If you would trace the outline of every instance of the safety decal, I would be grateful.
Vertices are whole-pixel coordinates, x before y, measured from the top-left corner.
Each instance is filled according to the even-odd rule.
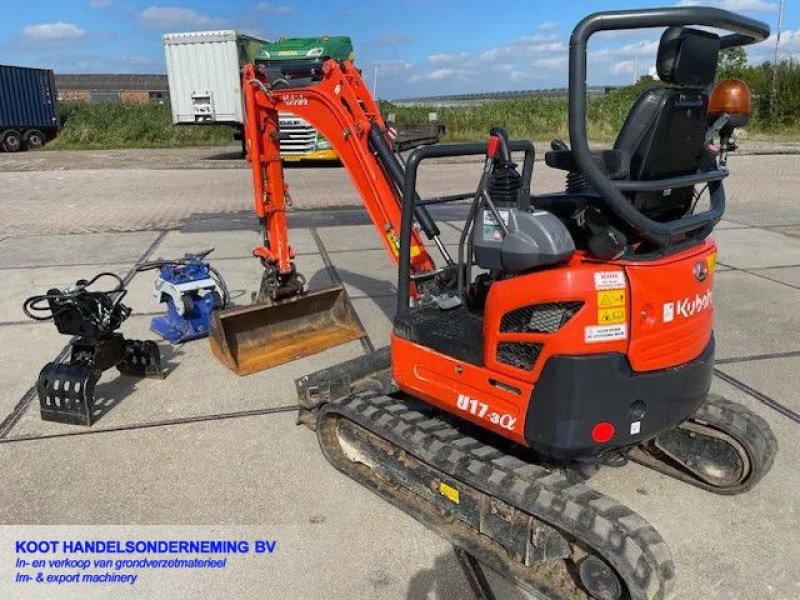
[[[395,257],[399,257],[400,248],[400,244],[398,236],[393,232],[389,231],[386,235],[387,240],[391,249],[391,250]],[[410,251],[410,255],[413,259],[421,254],[421,248],[418,246],[413,244],[413,239],[412,244]]]
[[[712,254],[708,256],[706,260],[709,272],[713,273],[715,269],[717,261],[717,253],[712,253]]]
[[[626,289],[614,289],[616,290],[598,291],[597,294],[597,304],[598,308],[611,308],[625,306],[626,304]]]
[[[617,308],[599,309],[598,312],[598,324],[605,325],[618,324],[626,322],[626,311],[625,307],[615,307]]]
[[[442,495],[455,504],[460,504],[460,495],[459,490],[443,482],[440,482],[439,487],[439,491]]]
[[[585,328],[585,342],[589,343],[606,342],[610,341],[623,340],[627,339],[627,325],[623,323],[624,324],[589,326]]]
[[[595,289],[599,290],[622,289],[626,288],[626,279],[623,271],[612,271],[610,272],[598,272],[594,274]]]
[[[612,290],[602,290],[597,292],[597,304],[598,310],[597,325],[608,325],[626,323],[626,296],[627,294],[625,289],[614,289]]]

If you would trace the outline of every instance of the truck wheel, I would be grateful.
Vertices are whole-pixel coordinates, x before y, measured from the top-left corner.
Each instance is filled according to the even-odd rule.
[[[7,130],[0,134],[0,147],[7,152],[16,152],[22,149],[23,144],[22,137],[18,131],[14,130]]]
[[[26,149],[31,150],[39,149],[45,145],[46,141],[46,137],[44,133],[35,129],[25,131],[23,138],[24,144]]]

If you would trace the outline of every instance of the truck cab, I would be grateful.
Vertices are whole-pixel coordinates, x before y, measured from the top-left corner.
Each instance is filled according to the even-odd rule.
[[[258,72],[266,77],[274,87],[302,87],[313,84],[322,78],[322,64],[328,59],[353,61],[355,57],[350,36],[326,36],[316,38],[286,38],[263,45],[256,56],[255,65]],[[281,157],[288,161],[313,160],[334,160],[338,158],[328,141],[304,119],[288,113],[279,113],[279,120],[281,143]]]

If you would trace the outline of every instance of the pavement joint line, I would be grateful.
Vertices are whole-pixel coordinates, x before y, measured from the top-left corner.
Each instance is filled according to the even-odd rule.
[[[714,374],[722,380],[757,400],[763,404],[788,418],[798,424],[800,424],[800,414],[785,406],[764,393],[754,388],[717,368],[714,368]]]
[[[752,355],[740,357],[734,357],[718,359],[715,360],[715,364],[719,365],[758,361],[776,359],[791,358],[800,356],[800,350],[757,355]]]
[[[800,290],[800,286],[799,286],[775,279],[759,273],[757,273],[749,269],[742,269],[742,271],[752,275],[756,277],[788,287],[795,290]]]
[[[16,425],[25,413],[36,396],[37,396],[36,385],[33,385],[26,391],[8,415],[0,423],[0,441],[6,438],[10,432]],[[147,258],[158,246],[168,234],[168,230],[162,230],[156,238],[148,247],[122,279],[125,286],[133,279],[137,271],[138,266],[144,263]],[[69,353],[71,342],[76,338],[72,337],[69,342],[65,345],[52,362],[63,362]]]
[[[180,231],[182,227],[169,227],[150,226],[137,229],[124,230],[110,229],[89,230],[81,231],[70,231],[50,233],[22,233],[18,235],[14,234],[7,234],[6,238],[0,240],[11,238],[34,237],[53,237],[54,235],[65,236],[79,236],[103,234],[123,234],[132,233],[155,232],[165,232]]]
[[[115,261],[101,261],[90,263],[77,263],[55,264],[51,263],[47,264],[39,264],[21,265],[0,267],[0,272],[4,271],[23,270],[47,268],[76,267],[83,267],[120,265],[125,260],[119,260]]]
[[[375,352],[375,347],[369,335],[353,305],[350,297],[339,275],[328,254],[324,244],[316,228],[310,226],[309,231],[313,238],[321,256],[327,273],[333,282],[341,286],[344,292],[346,302],[349,308],[365,335],[359,339],[366,355]]]
[[[99,434],[141,430],[228,420],[251,417],[285,413],[299,410],[299,405],[285,405],[283,406],[224,413],[220,413],[142,423],[95,429],[84,429],[61,433],[0,438],[0,445],[21,442],[43,441],[48,440]]]
[[[792,265],[775,265],[768,267],[746,267],[744,270],[753,269],[751,270],[766,271],[778,271],[781,269],[795,269],[800,268],[800,263]],[[724,267],[727,267],[733,271],[741,271],[741,269],[737,267],[733,267],[724,263],[718,263]]]
[[[772,278],[760,273],[755,272],[756,270],[786,268],[796,268],[800,265],[794,265],[782,267],[754,267],[740,268],[720,263],[720,265],[726,267],[727,271],[720,271],[720,273],[733,272],[745,273],[761,279],[775,283],[796,290],[800,290],[800,286],[799,286]]]

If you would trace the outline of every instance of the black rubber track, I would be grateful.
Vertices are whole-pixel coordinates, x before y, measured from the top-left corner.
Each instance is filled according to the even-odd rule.
[[[759,482],[772,467],[778,450],[778,443],[768,423],[761,417],[739,403],[711,394],[707,402],[689,419],[721,431],[733,437],[747,452],[750,464],[749,475],[737,485],[730,487],[717,487],[698,479],[687,472],[673,466],[662,458],[658,451],[651,452],[647,446],[633,448],[629,454],[632,460],[662,473],[711,492],[723,495],[733,495],[746,492]]]
[[[317,432],[323,453],[335,467],[407,512],[457,545],[460,540],[450,538],[443,531],[454,518],[435,511],[441,522],[430,522],[430,513],[405,507],[391,489],[404,486],[413,490],[413,484],[400,481],[385,485],[365,476],[366,467],[347,458],[337,436],[343,421],[349,421],[388,442],[394,451],[401,450],[457,481],[552,526],[574,543],[588,547],[614,568],[627,587],[626,600],[661,600],[669,597],[674,583],[674,566],[669,548],[653,527],[634,511],[584,484],[571,481],[561,473],[528,463],[463,434],[446,421],[416,410],[405,401],[373,392],[361,392],[323,405],[318,413]],[[530,583],[521,581],[520,570],[526,568],[508,558],[505,565],[489,551],[483,556],[475,555],[475,548],[464,548],[505,575],[531,589]],[[562,595],[551,592],[555,587],[544,582],[536,591],[548,599],[575,598],[574,594]]]

